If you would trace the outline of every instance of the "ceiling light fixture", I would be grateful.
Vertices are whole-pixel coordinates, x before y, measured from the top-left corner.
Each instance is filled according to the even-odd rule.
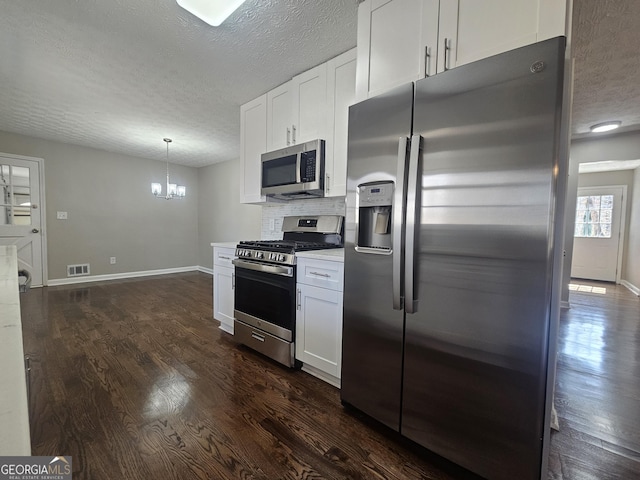
[[[152,192],[157,198],[161,198],[169,200],[175,198],[180,199],[186,197],[186,187],[184,186],[170,183],[169,170],[169,144],[173,140],[169,138],[164,138],[163,140],[166,144],[166,185],[167,191],[166,195],[162,196],[162,185],[159,183],[152,183],[151,188]]]
[[[619,128],[621,125],[621,121],[610,121],[592,125],[589,130],[594,133],[598,133],[610,131]]]
[[[236,10],[246,0],[177,0],[178,5],[189,12],[202,20],[212,26],[218,26]]]

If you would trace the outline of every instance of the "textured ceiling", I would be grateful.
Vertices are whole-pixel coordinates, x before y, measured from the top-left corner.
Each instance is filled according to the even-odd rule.
[[[573,120],[572,130],[576,138],[588,132],[591,125],[609,120],[622,120],[622,130],[640,130],[640,0],[574,0],[573,31],[572,39],[575,62]]]
[[[197,167],[239,157],[239,106],[304,71],[356,45],[357,0],[249,0],[219,27],[210,27],[180,8],[174,0],[0,0],[0,130],[164,161],[165,155],[164,137],[171,137],[170,162]],[[640,0],[574,0],[573,42],[576,68],[572,130],[579,137],[593,124],[609,119],[621,119],[626,129],[640,129]]]
[[[356,0],[248,0],[219,27],[211,27],[180,8],[174,0],[0,0],[0,130],[164,161],[166,153],[163,137],[171,137],[170,162],[193,166],[200,166],[237,158],[239,150],[240,105],[279,85],[295,75],[355,46],[357,6]]]

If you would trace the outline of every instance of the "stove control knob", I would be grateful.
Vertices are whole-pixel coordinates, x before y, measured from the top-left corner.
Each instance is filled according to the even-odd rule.
[[[278,256],[278,260],[280,261],[284,261],[285,259],[285,255],[282,255],[282,254]]]
[[[256,258],[261,259],[263,259],[264,258],[264,254],[261,252],[257,252],[256,254]]]

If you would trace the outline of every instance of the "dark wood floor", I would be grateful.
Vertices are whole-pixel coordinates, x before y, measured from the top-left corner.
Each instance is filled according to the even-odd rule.
[[[552,433],[549,479],[580,480],[640,479],[640,299],[622,285],[575,280],[571,283],[586,287],[597,287],[592,291],[572,291],[570,295],[571,309],[563,311],[560,329],[558,366],[556,386],[556,403],[561,431]]]
[[[33,289],[22,296],[25,351],[32,359],[30,412],[33,455],[73,455],[74,479],[325,479],[465,479],[473,476],[391,435],[341,406],[338,390],[300,371],[290,371],[232,342],[211,317],[211,276],[195,273],[84,285]],[[549,478],[569,480],[640,478],[640,308],[638,299],[622,287],[608,287],[612,295],[572,294],[572,309],[566,312],[562,323],[557,393],[561,431],[552,436]]]

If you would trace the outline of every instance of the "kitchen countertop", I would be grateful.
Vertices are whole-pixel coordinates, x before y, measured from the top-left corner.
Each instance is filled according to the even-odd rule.
[[[0,247],[0,387],[0,431],[5,433],[0,436],[0,456],[27,456],[31,455],[28,409],[21,319],[18,280],[17,251],[14,245]]]
[[[344,248],[337,248],[335,249],[330,249],[299,252],[296,253],[296,257],[301,258],[306,258],[329,261],[342,262],[344,261]]]
[[[211,246],[214,247],[230,248],[234,248],[235,249],[238,243],[237,241],[235,242],[215,242],[211,243]]]

